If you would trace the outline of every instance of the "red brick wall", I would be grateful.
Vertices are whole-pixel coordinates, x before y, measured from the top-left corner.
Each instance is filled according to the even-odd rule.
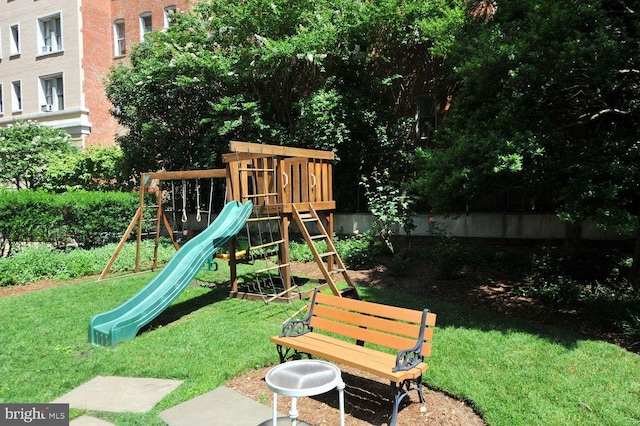
[[[152,26],[154,31],[162,29],[164,25],[164,8],[170,6],[176,6],[178,11],[184,11],[190,9],[195,1],[183,0],[112,0],[112,22],[124,18],[125,26],[126,49],[129,53],[132,46],[140,42],[140,14],[147,12],[152,12]]]
[[[114,135],[124,133],[109,112],[112,106],[106,96],[103,82],[111,67],[126,58],[122,57],[114,57],[114,32],[113,25],[116,20],[124,19],[125,25],[126,51],[130,52],[132,46],[140,41],[139,17],[141,13],[152,12],[152,25],[154,31],[164,27],[164,7],[175,5],[178,10],[187,10],[191,8],[194,0],[91,0],[82,3],[84,56],[83,64],[84,70],[84,80],[83,84],[86,108],[89,108],[89,119],[92,125],[92,133],[85,138],[85,145],[102,145],[114,143]]]
[[[107,145],[113,143],[117,127],[116,121],[109,113],[111,105],[106,96],[103,81],[112,64],[113,52],[113,45],[111,11],[111,0],[93,0],[83,2],[82,10],[83,68],[84,75],[83,90],[85,101],[85,106],[89,111],[89,119],[92,125],[91,134],[85,138],[85,146],[94,145]]]

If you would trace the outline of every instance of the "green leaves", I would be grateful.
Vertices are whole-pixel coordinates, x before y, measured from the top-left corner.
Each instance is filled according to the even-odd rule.
[[[43,169],[51,162],[74,150],[69,136],[64,130],[47,127],[32,121],[17,121],[11,125],[0,129],[0,183],[12,185],[17,189],[28,188],[37,188],[43,184]]]
[[[432,205],[449,212],[470,209],[495,209],[500,203],[486,203],[506,193],[517,197],[521,209],[556,211],[563,218],[578,222],[589,217],[602,226],[624,231],[633,226],[639,198],[638,139],[637,123],[640,119],[636,105],[640,75],[620,71],[638,69],[638,20],[621,9],[621,3],[610,2],[566,0],[555,2],[528,0],[516,2],[501,2],[492,20],[469,19],[456,35],[449,56],[454,73],[451,85],[456,87],[450,112],[436,136],[441,151],[423,157],[422,183]]]
[[[393,182],[387,169],[383,171],[373,173],[370,178],[364,179],[362,183],[366,190],[368,199],[368,206],[374,219],[372,225],[372,229],[384,242],[392,253],[394,249],[390,236],[398,234],[400,226],[408,235],[415,227],[412,218],[414,200],[398,182]]]
[[[230,139],[334,150],[342,167],[336,167],[336,196],[342,209],[357,209],[358,200],[354,198],[361,175],[368,175],[376,166],[380,169],[393,167],[402,150],[412,151],[416,96],[431,89],[441,77],[442,59],[432,55],[443,55],[464,18],[464,0],[441,0],[426,2],[387,0],[381,2],[288,0],[251,0],[238,3],[212,0],[200,3],[189,12],[175,15],[172,26],[164,32],[152,33],[130,54],[130,65],[116,66],[108,78],[107,93],[114,106],[114,115],[130,132],[119,140],[129,173],[138,173],[164,167],[171,170],[217,167]]]
[[[138,195],[134,193],[96,192],[76,191],[59,194],[28,190],[18,191],[0,190],[0,242],[9,244],[10,248],[16,248],[18,244],[31,243],[43,243],[61,247],[73,241],[88,248],[119,240],[122,230],[126,229],[134,214],[138,204]]]

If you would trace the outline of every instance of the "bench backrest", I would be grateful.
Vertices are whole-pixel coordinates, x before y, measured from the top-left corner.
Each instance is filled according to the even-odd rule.
[[[360,342],[364,342],[398,350],[402,350],[414,347],[418,343],[422,344],[421,352],[422,356],[430,356],[433,331],[431,327],[435,326],[436,315],[427,310],[421,311],[352,299],[316,292],[311,304],[312,314],[309,325],[314,331],[321,330],[354,339]],[[418,341],[422,334],[422,342]]]

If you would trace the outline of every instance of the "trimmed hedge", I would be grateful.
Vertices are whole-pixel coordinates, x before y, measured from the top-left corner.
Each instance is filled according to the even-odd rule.
[[[0,243],[9,244],[10,248],[20,243],[40,243],[51,244],[56,247],[62,247],[73,241],[86,248],[100,246],[110,242],[118,241],[134,216],[138,206],[138,194],[132,193],[75,191],[59,194],[31,190],[11,191],[1,190],[0,195]]]

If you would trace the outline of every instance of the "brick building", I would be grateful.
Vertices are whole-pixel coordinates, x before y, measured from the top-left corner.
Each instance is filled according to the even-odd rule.
[[[144,37],[145,32],[159,30],[170,25],[170,12],[188,10],[195,0],[7,0],[0,2],[0,126],[5,126],[17,120],[34,120],[50,126],[64,129],[82,146],[113,144],[114,135],[122,131],[109,113],[111,106],[105,94],[103,80],[112,66],[126,59],[128,51]]]

